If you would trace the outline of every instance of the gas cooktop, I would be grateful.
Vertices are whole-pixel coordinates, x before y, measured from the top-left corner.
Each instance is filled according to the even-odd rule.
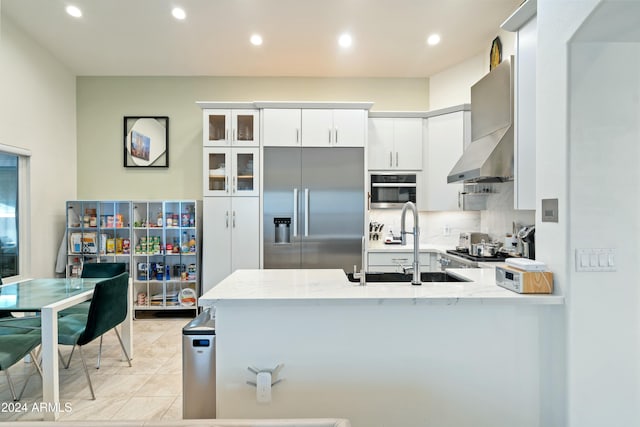
[[[503,262],[507,258],[513,257],[514,256],[506,253],[499,252],[494,256],[489,257],[487,256],[478,256],[470,254],[465,250],[447,250],[446,252],[450,254],[455,255],[468,260],[478,262]]]

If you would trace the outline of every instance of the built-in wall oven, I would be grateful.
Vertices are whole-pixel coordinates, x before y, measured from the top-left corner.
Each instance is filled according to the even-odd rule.
[[[406,202],[410,201],[416,204],[417,179],[415,173],[402,174],[394,173],[372,173],[370,176],[370,207],[375,209],[388,208],[401,208]]]

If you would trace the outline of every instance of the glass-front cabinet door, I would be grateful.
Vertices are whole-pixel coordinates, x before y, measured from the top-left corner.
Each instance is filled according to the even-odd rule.
[[[258,148],[237,148],[231,150],[233,167],[232,172],[232,186],[231,190],[233,196],[259,196],[258,181],[259,171]]]
[[[231,114],[232,126],[232,144],[236,146],[259,146],[259,118],[257,110],[232,110]]]
[[[259,119],[258,110],[234,110],[212,109],[205,109],[203,113],[204,117],[203,124],[204,146],[220,147],[229,146],[259,146]]]
[[[231,142],[231,110],[203,110],[204,118],[203,122],[204,126],[203,131],[205,146],[228,146]]]
[[[203,196],[231,196],[230,186],[232,165],[230,156],[231,148],[205,148],[203,154],[204,168],[203,166],[204,173]]]
[[[203,157],[204,163],[204,181],[203,196],[259,196],[258,180],[259,172],[258,148],[205,148]]]

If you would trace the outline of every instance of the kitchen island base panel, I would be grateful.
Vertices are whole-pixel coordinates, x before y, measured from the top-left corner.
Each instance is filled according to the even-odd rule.
[[[224,418],[243,417],[265,418],[318,417],[336,416],[349,419],[354,427],[380,425],[414,427],[429,425],[463,426],[476,425],[538,427],[544,415],[543,391],[548,389],[546,373],[553,358],[541,358],[541,354],[551,354],[548,325],[544,321],[552,311],[562,310],[562,306],[534,305],[465,305],[360,305],[299,303],[291,304],[280,301],[264,301],[262,305],[217,303],[217,406],[219,416]],[[246,367],[270,368],[282,363],[278,376],[283,381],[273,386],[271,403],[257,403],[255,388],[245,384],[252,376]]]

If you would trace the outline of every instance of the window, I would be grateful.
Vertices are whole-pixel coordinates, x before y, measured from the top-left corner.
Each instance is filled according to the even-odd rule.
[[[29,152],[11,147],[0,145],[0,274],[2,278],[14,277],[22,275],[25,264],[24,256],[26,237],[24,224],[27,202],[27,194],[25,186],[28,169]]]

